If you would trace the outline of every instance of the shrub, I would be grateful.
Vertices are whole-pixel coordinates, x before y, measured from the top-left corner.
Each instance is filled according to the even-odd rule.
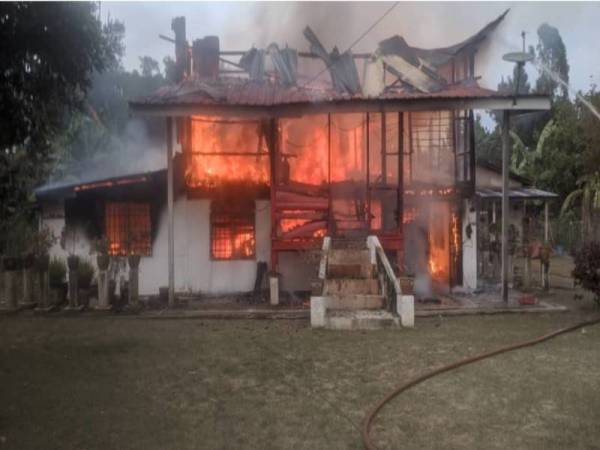
[[[51,287],[57,287],[62,286],[66,279],[66,265],[65,261],[57,257],[53,257],[50,262],[49,267],[49,283]]]
[[[95,273],[95,268],[89,260],[85,259],[81,259],[78,266],[78,285],[80,288],[87,289],[90,287]]]
[[[600,306],[600,242],[596,241],[592,241],[583,245],[581,249],[575,253],[574,261],[575,267],[572,273],[575,280],[585,289],[593,293],[595,302]]]

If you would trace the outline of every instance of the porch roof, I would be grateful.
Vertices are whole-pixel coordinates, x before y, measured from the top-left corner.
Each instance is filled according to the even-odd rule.
[[[293,116],[331,112],[365,112],[435,110],[439,109],[546,110],[550,108],[550,100],[546,95],[521,95],[515,98],[512,94],[504,94],[481,87],[474,81],[447,85],[435,92],[422,92],[403,86],[396,86],[375,97],[358,94],[353,95],[337,92],[332,89],[319,89],[300,86],[285,86],[281,84],[269,82],[260,82],[239,78],[222,78],[214,80],[188,79],[174,85],[162,87],[151,95],[129,101],[130,109],[135,113],[143,115],[170,116],[204,115],[221,116],[240,116],[247,115],[268,117]]]
[[[514,188],[509,190],[509,198],[514,199],[551,199],[556,198],[559,196],[555,193],[534,188],[524,188]],[[495,189],[493,188],[476,188],[476,196],[483,199],[502,199],[502,188]]]

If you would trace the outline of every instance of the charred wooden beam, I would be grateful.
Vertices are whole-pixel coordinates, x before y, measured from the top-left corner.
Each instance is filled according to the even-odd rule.
[[[313,221],[297,227],[287,232],[281,233],[281,238],[286,239],[290,239],[298,237],[309,237],[313,235],[315,231],[325,229],[327,225],[327,221]]]

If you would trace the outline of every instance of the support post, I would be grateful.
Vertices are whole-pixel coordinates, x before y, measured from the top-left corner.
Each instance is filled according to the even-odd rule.
[[[327,227],[329,236],[333,235],[334,222],[332,202],[331,174],[331,114],[328,114],[327,119],[327,131],[328,135],[327,140],[328,144],[328,173],[327,177],[328,181],[328,223]]]
[[[31,265],[25,264],[22,270],[22,279],[23,297],[22,301],[24,306],[28,306],[35,305],[35,301],[33,297],[33,287],[32,272]]]
[[[9,270],[5,267],[3,272],[4,280],[4,298],[7,309],[12,310],[17,310],[17,299],[15,294],[16,276],[17,272],[13,269]]]
[[[549,205],[547,199],[544,203],[544,239],[546,244],[548,243],[549,239]]]
[[[100,268],[98,272],[98,293],[99,293],[98,309],[105,310],[110,309],[109,294],[109,281],[108,270]]]
[[[279,277],[277,273],[272,272],[269,278],[270,294],[270,305],[275,306],[279,305]]]
[[[78,295],[79,291],[78,284],[78,272],[79,258],[76,256],[72,255],[68,257],[68,305],[67,310],[75,310],[79,308],[79,302]]]
[[[386,113],[382,111],[381,116],[381,166],[382,184],[387,185],[387,132]]]
[[[38,307],[45,309],[50,306],[49,293],[49,279],[48,270],[46,269],[44,270],[40,270],[37,272],[39,285],[38,290],[39,295],[38,302]]]
[[[132,308],[139,308],[139,271],[140,255],[131,255],[128,257],[129,267],[129,287],[128,291],[129,295],[129,306]]]
[[[173,141],[172,128],[173,122],[171,117],[167,117],[166,121],[167,157],[167,194],[168,216],[168,303],[169,307],[175,307],[174,276],[174,197],[173,174]]]
[[[502,299],[504,303],[508,303],[508,286],[509,264],[508,238],[509,216],[509,178],[510,148],[510,138],[509,134],[510,118],[508,109],[503,111],[502,134],[502,231],[501,238],[502,244],[501,267]]]
[[[398,228],[399,234],[403,237],[402,242],[402,249],[397,251],[397,262],[400,274],[405,274],[404,253],[405,244],[404,246],[403,214],[404,204],[403,206],[404,183],[404,117],[403,112],[398,112],[398,188],[397,193],[398,223]]]

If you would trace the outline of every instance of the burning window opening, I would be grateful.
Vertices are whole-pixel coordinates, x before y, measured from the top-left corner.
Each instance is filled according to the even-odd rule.
[[[187,186],[193,188],[213,189],[229,183],[235,183],[257,185],[268,185],[270,181],[269,170],[269,154],[266,137],[265,125],[261,121],[210,119],[198,116],[194,116],[190,121],[189,146],[187,150],[187,160],[185,177]]]
[[[150,206],[148,203],[129,202],[107,202],[105,205],[105,232],[109,246],[109,254],[115,256],[124,256],[134,254],[148,256],[151,254],[151,229]]]
[[[256,250],[255,225],[255,214],[253,202],[248,202],[244,206],[235,202],[219,202],[213,201],[211,205],[211,217],[210,221],[211,225],[211,257],[216,260],[254,259]]]

